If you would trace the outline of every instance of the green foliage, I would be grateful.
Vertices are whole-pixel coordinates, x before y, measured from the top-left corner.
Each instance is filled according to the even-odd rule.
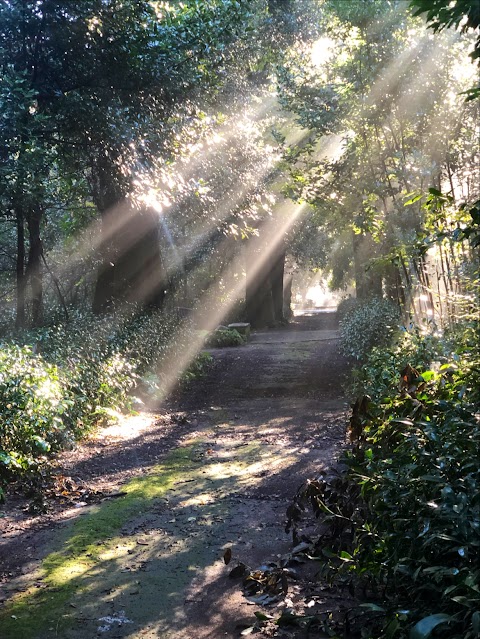
[[[399,372],[409,365],[418,370],[427,370],[435,360],[437,366],[447,362],[447,356],[441,354],[439,337],[430,332],[421,331],[416,327],[412,326],[408,330],[404,329],[397,335],[394,344],[386,348],[379,346],[373,347],[361,367],[353,368],[349,388],[350,396],[357,397],[373,394],[372,398],[379,400],[387,394],[391,388],[397,385]],[[376,380],[375,385],[372,389],[372,379]]]
[[[478,31],[480,24],[480,4],[471,0],[456,0],[456,2],[450,2],[450,0],[411,0],[410,7],[415,10],[415,16],[424,14],[429,26],[436,32],[450,27],[459,28],[463,34],[471,30]],[[478,59],[480,64],[480,37],[478,34],[474,50],[471,56],[473,60]]]
[[[198,354],[188,368],[183,374],[180,381],[186,382],[190,382],[200,378],[205,375],[206,371],[212,365],[213,359],[209,353],[203,352]]]
[[[73,401],[67,389],[67,380],[61,376],[57,367],[44,361],[41,357],[35,356],[30,348],[13,345],[3,345],[0,352],[0,404],[2,408],[0,431],[1,448],[0,453],[0,478],[6,473],[26,471],[34,464],[40,462],[50,450],[55,449],[65,429],[65,420],[73,405]]]
[[[306,504],[310,504],[326,528],[314,551],[324,565],[324,572],[332,578],[342,579],[351,585],[368,584],[367,596],[373,603],[364,604],[361,623],[370,637],[473,639],[478,636],[480,596],[480,472],[478,464],[480,445],[480,378],[479,323],[478,318],[439,340],[416,331],[404,336],[393,349],[373,351],[363,371],[363,390],[369,393],[356,408],[351,420],[352,434],[356,439],[352,450],[345,455],[343,469],[339,474],[321,477],[303,487],[290,511],[290,520],[295,523]]]
[[[240,346],[245,344],[246,340],[236,329],[218,328],[207,338],[205,343],[207,347],[217,347]]]
[[[130,405],[131,393],[139,379],[161,363],[162,359],[180,347],[186,337],[186,332],[173,335],[174,324],[158,313],[139,315],[131,312],[122,316],[98,318],[85,313],[76,315],[71,323],[55,325],[18,336],[2,345],[0,353],[0,482],[25,475],[39,469],[51,454],[71,444],[101,422],[114,418],[116,412]],[[26,340],[35,346],[25,345]]]
[[[339,321],[343,320],[347,314],[354,310],[357,307],[358,303],[357,299],[351,296],[349,296],[342,299],[339,303],[337,307],[337,317]]]
[[[389,301],[378,298],[373,298],[367,301],[357,304],[350,310],[346,312],[340,322],[341,349],[344,354],[359,361],[363,361],[374,346],[385,346],[389,344],[398,329],[400,314],[398,308]]]
[[[296,260],[303,265],[315,265],[330,274],[331,287],[344,288],[355,278],[358,297],[364,297],[361,274],[375,263],[375,274],[383,280],[383,289],[402,306],[414,306],[417,297],[444,280],[445,266],[440,264],[435,272],[428,271],[415,250],[427,211],[413,201],[408,213],[402,206],[409,193],[449,184],[452,200],[471,202],[478,198],[477,185],[469,187],[470,157],[478,155],[478,145],[471,146],[478,117],[473,103],[466,104],[461,94],[470,85],[469,66],[465,61],[469,49],[467,40],[453,38],[451,33],[428,34],[420,20],[413,18],[406,4],[384,0],[327,0],[324,4],[323,37],[318,41],[317,61],[308,49],[290,54],[279,77],[280,100],[307,130],[285,149],[284,158],[291,177],[285,192],[295,200],[308,202],[312,207],[296,226],[301,228],[292,244]],[[462,270],[450,262],[448,286],[458,291],[464,285],[453,281]],[[435,314],[448,316],[447,302],[434,298]],[[469,2],[451,4],[441,2],[455,12],[459,4],[475,13]],[[453,230],[451,211],[444,211],[444,222]],[[469,261],[454,251],[449,261]],[[368,239],[368,251],[362,249],[361,237]],[[429,67],[428,90],[425,80],[425,67]],[[452,129],[454,118],[463,125]],[[419,0],[419,4],[435,4],[430,0]],[[338,134],[326,139],[325,133]],[[428,255],[438,263],[441,258]]]

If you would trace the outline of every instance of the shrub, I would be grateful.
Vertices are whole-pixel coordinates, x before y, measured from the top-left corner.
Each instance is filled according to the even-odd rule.
[[[362,497],[368,506],[368,517],[357,529],[356,560],[351,564],[354,570],[368,570],[380,584],[386,583],[386,598],[383,603],[390,614],[390,623],[395,621],[395,610],[407,605],[411,609],[404,622],[414,625],[434,615],[443,615],[448,624],[438,628],[436,636],[464,638],[477,636],[479,620],[477,611],[480,604],[480,570],[476,559],[480,550],[480,472],[478,466],[478,456],[480,448],[480,428],[477,416],[478,404],[469,402],[469,382],[460,360],[442,364],[439,371],[410,372],[402,378],[401,387],[379,401],[370,403],[361,442],[348,461],[351,479],[358,483],[358,475],[362,474]]]
[[[324,531],[312,554],[324,558],[324,572],[347,582],[353,587],[357,584],[367,588],[370,603],[364,603],[357,616],[364,637],[471,639],[478,637],[480,626],[480,567],[478,563],[480,548],[480,472],[478,462],[480,446],[480,419],[479,373],[480,367],[479,326],[478,321],[439,339],[416,331],[403,335],[398,345],[383,352],[376,348],[367,359],[363,390],[369,393],[355,409],[350,424],[360,423],[354,447],[345,454],[341,475],[323,476],[302,488],[290,513],[292,521],[307,503],[312,505],[316,516],[321,518]],[[428,367],[435,360],[435,371]]]
[[[181,349],[188,338],[188,329],[174,333],[174,322],[159,313],[137,313],[134,308],[120,315],[99,318],[87,313],[75,313],[70,323],[61,323],[45,328],[18,334],[0,348],[0,483],[32,472],[46,461],[48,456],[82,437],[94,426],[103,420],[110,420],[114,411],[118,411],[130,405],[132,391],[140,378],[157,369],[162,359]]]
[[[73,405],[72,397],[68,390],[68,379],[55,365],[47,363],[40,357],[33,354],[29,346],[3,345],[0,351],[0,401],[1,409],[0,434],[0,478],[9,477],[29,470],[49,452],[58,448],[63,440],[63,434],[69,421],[68,414]]]
[[[181,382],[188,383],[201,377],[204,376],[207,370],[211,365],[213,361],[212,356],[206,352],[202,352],[196,356],[186,371],[181,375]]]
[[[374,346],[384,346],[391,343],[395,334],[399,327],[400,315],[398,308],[389,301],[378,298],[373,299],[357,304],[346,312],[340,323],[341,349],[344,354],[359,361],[363,361]]]
[[[343,320],[346,314],[350,312],[357,307],[359,303],[356,298],[349,296],[342,299],[339,303],[337,307],[337,317],[339,321]]]
[[[361,366],[353,368],[348,389],[350,396],[357,397],[369,394],[375,399],[380,399],[397,387],[400,372],[409,364],[419,370],[428,370],[434,362],[439,366],[452,357],[452,350],[448,348],[445,340],[441,340],[437,335],[420,331],[417,327],[411,327],[409,330],[402,328],[397,335],[394,344],[387,348],[374,346]]]
[[[213,347],[220,347],[239,346],[245,344],[246,342],[245,338],[235,329],[219,328],[206,338],[206,346]]]

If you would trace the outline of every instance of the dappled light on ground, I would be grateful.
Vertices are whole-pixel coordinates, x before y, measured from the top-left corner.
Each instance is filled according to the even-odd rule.
[[[268,371],[270,382],[283,383],[280,377],[297,366],[296,343],[282,341],[283,331],[276,331],[278,343],[263,346],[261,351],[253,344],[242,348],[218,350],[234,363],[239,356],[246,359],[233,378],[225,377],[229,390],[224,387],[222,397],[209,396],[208,378],[198,386],[199,394],[210,401],[206,408],[189,391],[180,399],[186,409],[172,431],[169,447],[157,462],[155,440],[162,451],[165,423],[160,420],[149,426],[145,415],[133,416],[130,430],[125,419],[124,431],[104,429],[92,443],[92,448],[111,438],[113,446],[123,431],[126,436],[125,446],[139,445],[128,457],[136,474],[122,486],[119,495],[93,506],[80,508],[66,528],[55,536],[55,550],[46,556],[35,580],[43,586],[12,594],[12,612],[26,638],[44,639],[31,629],[55,627],[64,639],[84,639],[87,633],[93,636],[109,623],[118,637],[191,639],[193,627],[197,638],[208,638],[211,626],[226,628],[221,636],[236,636],[235,627],[239,617],[251,615],[251,609],[244,601],[238,581],[227,578],[232,567],[240,561],[255,568],[273,553],[288,552],[289,540],[283,529],[286,495],[291,495],[297,481],[313,468],[335,456],[343,436],[343,405],[336,390],[329,400],[251,399],[245,402],[232,393],[244,390],[254,358],[259,376],[272,353],[282,357],[282,369]],[[333,343],[320,340],[322,331],[318,331],[319,342],[309,341],[302,360],[316,366],[320,352]],[[222,557],[228,547],[232,553],[232,565],[227,567]],[[122,465],[120,451],[111,451],[113,462]],[[312,390],[316,379],[311,375]]]
[[[135,438],[140,436],[144,431],[153,427],[155,423],[155,418],[152,414],[146,413],[142,413],[135,415],[117,413],[113,416],[115,419],[114,423],[106,427],[99,429],[93,436],[93,440],[113,440],[117,439],[126,440]]]

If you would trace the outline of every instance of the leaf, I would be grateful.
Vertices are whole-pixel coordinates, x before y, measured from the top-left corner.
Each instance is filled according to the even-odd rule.
[[[273,616],[262,612],[260,611],[255,611],[254,614],[260,621],[266,621],[273,618]]]
[[[452,601],[454,601],[459,604],[467,607],[471,607],[473,602],[475,604],[474,600],[464,596],[454,596],[456,597],[452,597]]]
[[[420,200],[423,196],[423,194],[419,194],[411,198],[403,204],[405,205],[403,206],[408,206],[415,203]]]
[[[384,613],[386,612],[384,608],[374,603],[364,603],[360,604],[361,609],[362,608],[368,609],[368,610],[376,612],[380,612]]]
[[[279,597],[275,595],[263,594],[258,595],[246,597],[247,601],[257,604],[263,605],[267,605],[274,602],[278,601]]]
[[[480,613],[479,611],[475,611],[472,616],[472,628],[475,634],[478,635],[480,634]]]
[[[227,548],[223,556],[224,562],[227,566],[230,562],[232,557],[232,550],[229,546],[229,548]]]
[[[385,639],[393,639],[396,633],[400,626],[398,619],[393,619],[387,626],[385,630]]]
[[[400,424],[411,427],[415,424],[414,423],[412,420],[405,418],[398,418],[396,419],[392,419],[390,423]]]
[[[411,630],[409,635],[409,639],[427,639],[438,625],[445,623],[451,620],[451,616],[443,613],[440,613],[428,616],[418,622]]]
[[[311,544],[306,542],[301,542],[296,546],[292,549],[291,554],[293,555],[301,553],[311,548]]]

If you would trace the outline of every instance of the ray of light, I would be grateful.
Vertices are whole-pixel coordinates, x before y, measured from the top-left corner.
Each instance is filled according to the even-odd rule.
[[[270,257],[278,248],[279,244],[283,241],[286,234],[300,217],[306,213],[307,204],[296,205],[291,202],[283,202],[274,213],[273,219],[266,223],[262,229],[262,237],[269,237],[268,249],[257,252],[255,262],[249,264],[249,276],[253,278],[258,275]],[[166,358],[159,370],[159,375],[162,380],[162,391],[163,397],[167,397],[176,384],[181,372],[185,371],[204,345],[204,333],[198,331],[193,337],[188,347],[181,353],[175,352]],[[241,278],[230,292],[230,296],[223,304],[217,305],[219,294],[217,288],[213,287],[205,293],[195,306],[193,320],[203,313],[204,308],[212,309],[208,319],[203,325],[206,330],[210,331],[218,326],[236,302],[244,296],[245,284],[245,279]],[[234,274],[242,271],[244,267],[244,256],[240,252],[232,261],[228,268],[229,279],[234,280]]]
[[[149,216],[148,209],[153,207],[157,214],[161,213],[160,222],[167,241],[174,255],[176,250],[167,220],[171,203],[167,195],[175,186],[176,180],[185,184],[203,167],[207,166],[211,157],[218,153],[218,144],[222,142],[227,145],[233,144],[238,132],[235,125],[248,126],[248,121],[256,121],[265,118],[275,106],[275,98],[269,94],[257,99],[252,98],[247,106],[235,117],[231,116],[219,127],[213,129],[211,135],[205,140],[199,141],[196,147],[171,167],[169,176],[164,173],[155,189],[152,185],[151,177],[147,175],[137,177],[136,185],[139,192],[132,198],[121,201],[77,234],[75,254],[70,256],[65,249],[55,260],[63,265],[55,270],[57,276],[61,281],[66,272],[77,269],[83,261],[96,257],[100,249],[105,262],[115,263],[118,256],[126,252],[135,242],[140,241],[145,222]],[[204,239],[213,228],[220,225],[228,216],[233,208],[241,203],[247,192],[247,180],[240,184],[237,193],[219,204],[215,220],[205,221]],[[185,198],[180,194],[175,204],[177,208],[181,208]],[[269,169],[265,166],[257,175],[260,180]],[[179,263],[182,259],[178,254],[175,258]],[[197,244],[201,244],[203,239],[199,238]]]

